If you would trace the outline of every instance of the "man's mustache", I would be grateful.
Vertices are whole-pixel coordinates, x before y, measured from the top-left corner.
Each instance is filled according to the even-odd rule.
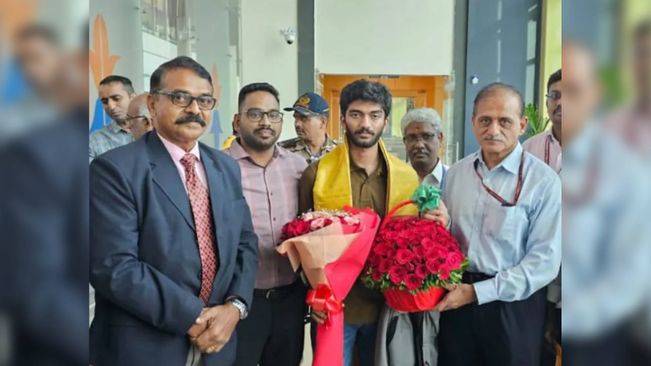
[[[359,135],[365,133],[372,134],[370,135],[375,135],[375,134],[371,129],[367,128],[362,128],[354,132],[355,135]]]
[[[498,137],[492,136],[488,136],[490,137],[485,137],[481,139],[484,141],[492,141],[503,142],[503,139],[502,139]]]
[[[427,150],[423,149],[420,149],[416,150],[412,150],[411,154],[414,155],[420,154],[424,154],[429,155],[429,152]]]
[[[255,133],[263,131],[266,131],[264,130],[271,132],[272,135],[275,135],[276,133],[276,131],[268,127],[262,127],[260,128],[259,128],[254,131]]]
[[[207,125],[206,121],[201,118],[200,116],[196,115],[189,115],[187,116],[178,118],[175,122],[175,124],[180,124],[178,125],[194,122],[199,123],[203,128]]]

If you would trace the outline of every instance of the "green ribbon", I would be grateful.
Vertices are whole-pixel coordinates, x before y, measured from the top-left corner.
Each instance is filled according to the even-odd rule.
[[[422,184],[415,192],[410,198],[417,204],[420,213],[426,212],[438,208],[440,200],[440,195],[441,191],[438,187],[427,184]]]

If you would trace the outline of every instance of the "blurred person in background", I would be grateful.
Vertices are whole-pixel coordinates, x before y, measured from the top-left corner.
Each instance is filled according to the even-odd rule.
[[[561,145],[562,137],[561,133],[562,129],[562,105],[561,101],[562,93],[561,85],[562,71],[559,69],[548,78],[547,84],[546,105],[549,118],[552,122],[552,126],[551,130],[546,131],[530,138],[522,145],[525,150],[544,162],[558,173],[560,173],[562,165],[562,152]],[[554,280],[547,288],[547,296],[546,337],[547,346],[543,357],[549,359],[547,363],[553,365],[556,357],[555,345],[560,345],[561,297],[561,277],[557,276]]]
[[[4,121],[0,126],[0,142],[9,140],[32,128],[53,120],[53,116],[57,111],[56,105],[60,103],[62,84],[66,78],[64,61],[66,56],[61,47],[61,43],[57,34],[52,28],[39,24],[31,24],[25,26],[15,34],[12,44],[14,54],[18,67],[19,75],[14,75],[15,80],[24,79],[26,89],[24,94],[16,95],[12,103],[3,106]]]
[[[105,111],[112,119],[111,123],[92,133],[89,138],[89,162],[105,152],[133,141],[133,137],[130,133],[127,118],[127,109],[132,98],[135,97],[135,92],[131,82],[128,78],[117,75],[110,75],[101,80],[98,91],[101,102]]]
[[[562,94],[561,83],[562,73],[560,69],[549,77],[547,84],[546,104],[549,117],[552,123],[552,129],[541,133],[528,139],[523,145],[524,149],[544,162],[558,173],[560,172],[562,165],[562,105],[561,100]]]
[[[153,130],[153,123],[147,104],[147,97],[149,93],[142,93],[132,99],[128,107],[126,120],[130,127],[130,133],[132,134],[134,141],[138,139],[147,132]]]
[[[633,90],[634,99],[632,103],[613,113],[607,120],[608,128],[612,129],[616,134],[622,137],[627,144],[645,156],[645,159],[651,159],[651,20],[647,20],[638,24],[633,31],[632,42],[632,62],[630,69],[632,75],[634,91]]]
[[[611,133],[621,138],[628,147],[633,149],[647,164],[645,170],[647,172],[651,171],[649,164],[651,160],[651,19],[647,18],[634,25],[630,38],[631,44],[631,62],[627,71],[632,75],[633,85],[633,101],[620,108],[610,115],[607,120],[607,127]],[[651,285],[650,287],[645,309],[639,313],[633,327],[635,337],[637,358],[642,359],[641,363],[651,363]]]
[[[56,109],[48,122],[5,143],[0,149],[0,168],[7,179],[0,180],[0,200],[4,208],[0,213],[0,232],[4,233],[0,252],[0,281],[2,288],[0,299],[0,313],[8,314],[8,337],[2,337],[2,342],[10,347],[0,349],[0,359],[9,358],[9,364],[24,365],[88,365],[88,168],[86,159],[88,128],[88,25],[84,24],[82,35],[84,42],[75,46],[79,48],[57,49],[62,60],[53,104]],[[77,23],[68,20],[60,28],[65,30]],[[38,69],[40,62],[31,60],[29,69]],[[46,90],[49,83],[44,81],[42,90]],[[43,67],[48,68],[47,61],[43,61]],[[79,34],[75,28],[72,33]]]
[[[627,328],[634,313],[641,308],[648,293],[648,279],[651,275],[648,264],[651,253],[649,243],[648,207],[651,202],[648,191],[651,181],[642,161],[620,137],[614,134],[612,129],[604,127],[599,118],[603,89],[597,77],[597,61],[588,47],[576,41],[565,40],[563,47],[563,91],[564,95],[563,128],[564,155],[563,160],[563,257],[562,277],[563,307],[562,313],[563,361],[571,365],[630,365],[628,354],[631,338]]]

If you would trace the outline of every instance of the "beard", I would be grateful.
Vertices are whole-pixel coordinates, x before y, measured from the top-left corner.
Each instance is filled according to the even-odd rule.
[[[350,130],[346,126],[346,134],[348,138],[350,143],[355,146],[361,148],[369,148],[375,146],[381,137],[383,131],[374,132],[370,129],[366,128],[361,128],[354,132]],[[369,140],[362,140],[359,135],[363,133],[367,133],[372,134],[372,138]]]
[[[259,128],[250,133],[241,134],[241,138],[243,139],[247,146],[257,151],[265,151],[269,149],[274,146],[279,138],[278,133],[272,129],[264,127],[265,128]],[[267,139],[260,138],[255,133],[259,132],[264,130],[271,131],[271,138]]]

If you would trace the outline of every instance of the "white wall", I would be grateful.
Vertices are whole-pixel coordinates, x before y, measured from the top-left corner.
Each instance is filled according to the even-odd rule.
[[[328,1],[315,1],[315,66],[320,73],[333,74],[389,74],[412,75],[448,75],[452,69],[453,47],[454,0],[330,0]]]
[[[280,108],[292,105],[298,96],[298,63],[296,43],[287,46],[283,37],[279,31],[288,27],[296,29],[297,7],[297,0],[242,0],[241,5],[242,70],[241,86],[254,82],[268,82],[278,89],[280,96]],[[286,112],[281,140],[294,137],[293,118]]]

